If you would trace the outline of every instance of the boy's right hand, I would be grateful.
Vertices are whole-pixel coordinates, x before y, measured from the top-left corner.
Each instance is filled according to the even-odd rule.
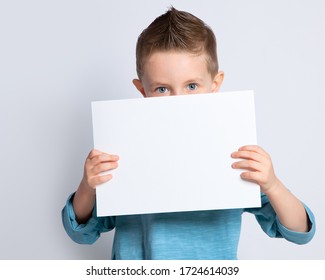
[[[112,174],[102,174],[103,172],[107,172],[111,170],[116,169],[118,165],[119,156],[115,155],[108,154],[95,149],[92,149],[85,161],[84,170],[83,183],[90,188],[94,190],[97,186],[106,182],[112,179]]]

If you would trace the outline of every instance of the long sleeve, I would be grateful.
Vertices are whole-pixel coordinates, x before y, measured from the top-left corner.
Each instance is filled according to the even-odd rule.
[[[262,204],[262,208],[253,208],[245,209],[245,212],[251,213],[255,215],[256,219],[265,233],[271,237],[282,237],[291,242],[298,244],[305,244],[309,242],[313,237],[315,233],[316,226],[315,222],[315,218],[311,210],[304,204],[305,209],[309,220],[309,232],[297,232],[290,230],[281,224],[266,195],[262,194],[261,198]]]
[[[100,236],[102,232],[106,232],[112,230],[115,226],[115,217],[97,217],[96,212],[96,206],[95,206],[91,217],[86,224],[79,224],[76,220],[75,214],[73,208],[72,201],[74,193],[69,196],[69,197],[64,208],[61,213],[63,225],[65,230],[70,238],[77,243],[82,244],[91,244],[95,242]]]

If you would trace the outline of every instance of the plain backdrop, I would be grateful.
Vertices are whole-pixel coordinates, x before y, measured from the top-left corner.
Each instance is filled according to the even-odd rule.
[[[69,194],[76,189],[82,177],[84,161],[92,146],[91,101],[141,97],[130,82],[136,77],[135,64],[135,46],[137,37],[143,29],[172,4],[175,8],[193,13],[212,27],[217,37],[220,69],[225,71],[225,80],[221,91],[245,90],[250,89],[255,90],[258,143],[271,154],[277,175],[297,197],[304,201],[315,213],[317,224],[317,231],[313,240],[307,245],[296,245],[280,239],[271,239],[263,233],[252,215],[244,214],[238,255],[239,259],[325,259],[325,207],[323,201],[324,190],[325,96],[324,84],[325,46],[325,2],[321,0],[303,1],[276,0],[272,1],[247,0],[207,1],[135,1],[81,0],[31,1],[14,0],[0,2],[0,147],[1,151],[0,170],[1,202],[0,259],[110,259],[113,232],[105,234],[93,245],[77,245],[66,235],[61,222],[61,211]]]

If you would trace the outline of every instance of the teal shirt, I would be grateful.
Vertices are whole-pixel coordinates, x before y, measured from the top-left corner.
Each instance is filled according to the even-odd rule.
[[[111,259],[137,260],[141,259],[162,260],[184,260],[188,259],[195,260],[202,260],[237,259],[237,251],[240,234],[242,212],[249,212],[254,214],[263,231],[271,237],[282,237],[295,244],[305,244],[313,238],[315,231],[315,219],[313,214],[307,206],[305,207],[310,223],[310,232],[303,233],[291,231],[280,223],[266,196],[262,193],[262,207],[258,208],[244,209],[216,210],[187,212],[152,214],[109,217],[97,217],[95,208],[87,224],[77,224],[71,201],[73,196],[71,195],[62,211],[62,219],[65,230],[72,240],[81,244],[93,244],[103,232],[109,231],[115,228],[115,233]]]

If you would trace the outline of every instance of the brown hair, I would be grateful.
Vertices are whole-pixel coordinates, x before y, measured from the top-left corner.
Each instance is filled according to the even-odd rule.
[[[143,72],[143,66],[146,58],[147,58],[156,51],[166,51],[173,50],[190,52],[197,55],[204,53],[207,55],[207,65],[209,73],[213,76],[218,72],[218,61],[216,47],[216,39],[214,34],[210,27],[205,24],[202,20],[187,12],[177,10],[172,6],[166,13],[158,17],[142,32],[138,38],[136,49],[136,64],[138,77],[141,79]]]

